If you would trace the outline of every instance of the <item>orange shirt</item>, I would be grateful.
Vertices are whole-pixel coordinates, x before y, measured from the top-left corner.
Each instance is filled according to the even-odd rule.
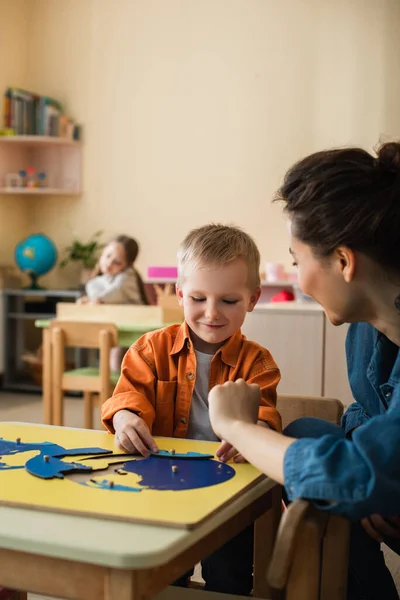
[[[152,435],[185,438],[189,420],[191,402],[196,376],[196,359],[187,324],[180,325],[174,325],[145,334],[128,350],[123,361],[121,375],[113,394],[102,406],[102,421],[110,432],[114,433],[112,419],[115,413],[122,409],[128,409],[138,414],[146,423]],[[275,430],[281,431],[281,418],[276,409],[276,388],[280,378],[280,372],[270,353],[260,345],[247,340],[239,330],[219,348],[212,360],[210,370],[209,391],[216,385],[242,378],[248,383],[255,383],[260,386],[262,395],[259,412],[259,420],[265,421]]]

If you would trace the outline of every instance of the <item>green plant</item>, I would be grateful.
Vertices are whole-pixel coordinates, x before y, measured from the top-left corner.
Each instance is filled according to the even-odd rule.
[[[83,243],[76,239],[73,240],[71,245],[66,248],[67,255],[60,263],[60,267],[64,267],[71,262],[81,262],[84,268],[92,269],[96,265],[98,258],[99,252],[104,246],[99,239],[103,232],[100,230],[93,234],[87,243]]]

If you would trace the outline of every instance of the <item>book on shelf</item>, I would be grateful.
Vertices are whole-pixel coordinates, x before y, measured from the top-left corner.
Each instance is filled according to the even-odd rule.
[[[13,134],[18,135],[34,135],[58,137],[65,137],[72,140],[80,139],[80,127],[71,119],[65,116],[62,104],[56,99],[18,88],[10,87],[6,89],[3,99],[3,120],[2,127]]]

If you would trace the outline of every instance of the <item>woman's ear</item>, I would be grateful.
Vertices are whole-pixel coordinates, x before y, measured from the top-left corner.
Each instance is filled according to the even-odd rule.
[[[334,258],[336,259],[336,263],[346,283],[350,283],[353,279],[355,274],[356,264],[356,253],[352,249],[347,246],[339,246],[334,252]]]

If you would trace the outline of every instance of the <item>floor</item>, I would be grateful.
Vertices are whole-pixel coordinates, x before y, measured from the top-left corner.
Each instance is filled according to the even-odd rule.
[[[35,423],[41,423],[43,411],[41,397],[37,395],[12,393],[0,392],[0,421],[28,422]],[[70,397],[65,399],[64,417],[65,419],[65,425],[71,427],[83,427],[83,417],[82,402],[80,398]],[[396,555],[388,549],[385,548],[387,563],[395,579],[400,594],[400,557]],[[41,597],[34,595],[30,595],[28,600],[41,600]],[[100,428],[99,414],[97,413],[94,418]],[[200,579],[200,574],[198,568],[194,579]]]

